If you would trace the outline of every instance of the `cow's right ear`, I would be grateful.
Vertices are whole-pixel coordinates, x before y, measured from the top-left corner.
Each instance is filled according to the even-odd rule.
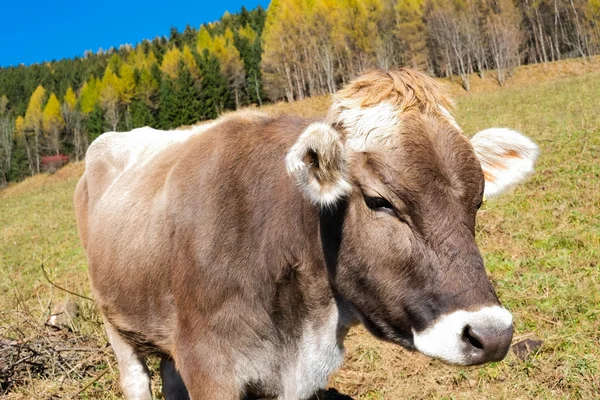
[[[351,188],[347,175],[344,142],[342,136],[329,125],[322,123],[313,123],[306,128],[289,151],[286,157],[286,166],[289,175],[294,178],[306,196],[313,202],[323,207],[331,207],[350,192]]]

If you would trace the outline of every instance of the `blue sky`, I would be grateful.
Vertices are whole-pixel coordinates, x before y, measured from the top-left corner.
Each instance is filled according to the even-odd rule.
[[[177,1],[173,0],[159,1],[97,0],[93,1],[79,0],[4,0],[0,12],[0,66],[28,64],[83,55],[85,50],[90,49],[95,52],[101,47],[105,50],[112,46],[116,47],[126,43],[136,44],[142,40],[164,35],[168,37],[172,25],[176,27],[182,32],[186,24],[198,28],[200,24],[217,20],[226,12],[238,12],[243,4],[249,10],[260,4],[264,9],[268,6],[269,0],[215,0]]]

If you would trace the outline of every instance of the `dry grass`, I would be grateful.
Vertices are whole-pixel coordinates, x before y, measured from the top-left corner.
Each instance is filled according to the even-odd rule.
[[[543,346],[522,360],[512,354],[503,362],[476,368],[451,367],[374,339],[361,328],[352,331],[347,341],[347,359],[342,370],[332,378],[331,387],[355,399],[441,398],[448,399],[519,399],[542,398],[587,399],[600,397],[600,164],[600,118],[598,98],[600,91],[600,58],[586,64],[575,61],[519,69],[506,87],[498,88],[489,75],[481,85],[473,78],[473,93],[457,97],[458,120],[468,134],[492,126],[509,126],[528,134],[541,146],[542,154],[534,178],[513,192],[485,205],[479,216],[477,237],[491,276],[502,300],[515,316],[516,337],[542,339]],[[76,369],[70,372],[53,365],[46,366],[54,375],[44,374],[31,368],[21,375],[22,380],[4,395],[10,398],[80,397],[110,399],[119,397],[114,360],[111,351],[105,351],[106,341],[94,305],[55,289],[44,280],[39,266],[43,260],[56,284],[89,296],[84,256],[77,237],[71,199],[82,165],[74,163],[53,175],[40,175],[0,192],[0,303],[4,306],[0,313],[0,335],[4,341],[32,343],[55,334],[43,325],[53,304],[69,298],[80,302],[81,312],[74,333],[62,333],[64,342],[85,339],[85,346],[102,349],[92,355],[85,352],[64,361]],[[290,104],[278,104],[265,107],[268,112],[300,114],[306,116],[323,115],[328,105],[328,98],[316,98]],[[9,362],[0,350],[0,368]]]

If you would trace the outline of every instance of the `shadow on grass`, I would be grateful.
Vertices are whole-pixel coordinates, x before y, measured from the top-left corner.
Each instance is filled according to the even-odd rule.
[[[319,394],[313,397],[312,400],[355,400],[351,397],[343,394],[339,392],[335,389],[324,390],[319,392]],[[248,397],[248,396],[243,400],[268,400],[262,398]]]
[[[354,400],[353,398],[349,396],[339,392],[335,389],[329,389],[325,391],[321,391],[318,396],[315,397],[314,400]]]

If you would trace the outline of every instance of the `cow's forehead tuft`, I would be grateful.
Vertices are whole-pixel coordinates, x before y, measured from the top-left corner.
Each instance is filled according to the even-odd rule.
[[[459,126],[451,115],[452,103],[436,81],[417,71],[403,69],[393,72],[374,71],[366,74],[353,81],[335,94],[333,103],[328,116],[328,121],[335,126],[343,130],[349,150],[354,151],[366,151],[370,148],[384,145],[389,139],[397,134],[405,116],[411,113],[415,113],[449,122],[452,126],[460,131]]]
[[[375,106],[381,103],[387,103],[393,105],[398,112],[416,110],[425,113],[442,116],[454,107],[438,82],[433,79],[417,71],[405,69],[391,72],[373,71],[365,74],[350,83],[334,95],[334,101],[331,112],[334,120],[343,109],[356,108],[367,108]]]

